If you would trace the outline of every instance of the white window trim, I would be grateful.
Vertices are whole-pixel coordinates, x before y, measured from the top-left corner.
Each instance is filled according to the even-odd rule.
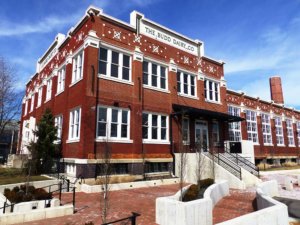
[[[199,99],[197,95],[197,75],[194,74],[189,72],[184,71],[179,69],[176,74],[176,87],[178,82],[177,79],[177,73],[180,73],[180,91],[179,93],[177,89],[177,94],[180,96],[186,97],[194,99]],[[188,76],[188,94],[184,93],[184,74],[187,74]],[[191,95],[191,79],[192,75],[194,78],[194,83],[195,91],[194,89],[195,95]]]
[[[273,144],[272,131],[271,122],[271,118],[269,114],[263,113],[261,115],[262,134],[263,136],[263,144],[266,146],[272,146]],[[264,134],[265,135],[270,135],[271,143],[267,142],[265,142]],[[263,131],[264,129],[263,130],[264,125],[267,126],[271,127],[270,128],[270,132],[268,133]],[[267,122],[263,122],[263,116],[269,117],[268,118],[268,122],[266,123]]]
[[[207,102],[221,104],[220,93],[220,82],[218,82],[214,80],[205,78],[204,83],[205,84],[207,85],[204,87],[204,91],[206,91],[206,96],[205,101]],[[213,99],[209,99],[209,91],[210,93],[209,86],[209,82],[212,82],[213,86],[212,84],[213,94]],[[215,86],[217,83],[217,91],[218,97],[218,101],[215,100]]]
[[[288,141],[288,147],[296,147],[295,145],[295,141],[294,132],[293,123],[292,119],[287,119],[285,120],[286,122],[286,129]],[[293,144],[290,144],[290,138],[292,138],[293,142]],[[289,130],[291,130],[292,134],[293,135],[289,135]],[[288,126],[288,121],[289,121],[291,126]]]
[[[37,101],[37,105],[36,108],[40,107],[42,103],[43,88],[43,86],[40,86],[38,89],[38,94],[37,99],[38,97]]]
[[[63,115],[61,114],[56,116],[55,117],[55,125],[57,129],[57,131],[59,131],[58,121],[59,123],[60,121],[60,136],[58,136],[58,132],[57,133],[57,137],[58,139],[54,142],[60,143],[62,138],[63,122]]]
[[[24,112],[24,116],[26,116],[28,112],[28,100],[25,101]]]
[[[183,120],[188,120],[188,129],[187,140],[185,141],[186,140],[182,140],[184,145],[189,145],[190,143],[190,119],[187,117],[183,117],[182,122],[182,135],[183,133]]]
[[[232,128],[228,127],[229,129],[229,135],[231,130],[232,133],[233,131],[233,139],[235,139],[230,141],[240,141],[242,140],[241,123],[242,122],[234,122],[230,124],[234,124],[238,123],[239,129]],[[228,107],[228,111],[229,115],[238,116],[240,116],[241,110],[241,108],[235,106],[229,105]],[[236,132],[239,132],[239,136],[236,136]],[[238,112],[237,114],[234,110],[237,110]],[[233,110],[230,110],[231,109]]]
[[[64,92],[65,88],[66,72],[66,66],[64,65],[58,70],[57,77],[57,92],[55,96],[59,95],[60,93]],[[64,75],[63,84],[62,86],[60,82],[61,76],[61,72],[64,71]]]
[[[149,60],[145,60],[143,61],[148,63],[148,84],[143,84],[143,87],[146,88],[158,91],[167,92],[169,92],[169,88],[168,81],[169,81],[168,76],[168,67],[159,63]],[[155,64],[157,67],[157,87],[153,86],[152,85],[152,64]],[[165,88],[161,88],[161,67],[165,68]]]
[[[51,76],[46,82],[46,94],[45,103],[51,100],[52,96],[52,93],[53,81]],[[50,82],[50,88],[49,90],[48,82]]]
[[[257,124],[257,113],[254,111],[250,110],[246,110],[246,120],[247,136],[248,136],[247,139],[248,141],[249,139],[249,133],[254,134],[256,134],[257,139],[256,143],[255,141],[254,143],[253,138],[251,138],[252,140],[249,141],[252,141],[255,146],[256,144],[259,145],[258,129]],[[253,120],[249,120],[250,123],[255,123],[256,130],[255,132],[251,131],[248,131],[248,124],[247,115],[247,111],[249,111],[253,113],[255,113],[255,121]]]
[[[277,116],[275,117],[274,118],[275,127],[276,139],[276,145],[279,146],[285,146],[284,135],[283,130],[283,126],[281,117]],[[281,119],[280,120],[281,125],[279,126],[278,124],[277,126],[276,119],[277,118]],[[283,134],[279,135],[278,136],[276,129],[278,129],[276,128],[281,129],[281,133]],[[281,144],[280,142],[278,145],[278,139],[279,137],[283,137],[282,138],[283,143]]]
[[[84,49],[80,49],[72,58],[72,70],[71,85],[73,85],[83,79],[84,63]],[[81,55],[81,64],[79,77],[77,77],[78,69],[79,68],[78,61],[78,56]],[[75,74],[74,71],[76,71],[77,72]],[[75,65],[75,61],[76,59],[76,63]],[[75,69],[76,66],[76,70]]]
[[[124,143],[133,143],[133,140],[130,139],[130,132],[131,128],[130,123],[130,117],[131,112],[129,109],[125,108],[109,106],[102,105],[98,105],[97,110],[97,117],[96,136],[96,141],[99,142],[104,142],[109,141],[107,142]],[[98,131],[99,109],[100,108],[104,108],[107,110],[106,113],[106,136],[98,136],[97,131]],[[110,137],[111,129],[111,123],[112,109],[118,110],[118,123],[117,130],[118,128],[117,134],[119,134],[118,137]],[[122,138],[121,135],[121,128],[122,120],[121,115],[122,117],[122,111],[126,111],[128,112],[127,117],[127,136],[126,138]]]
[[[99,46],[98,55],[98,62],[100,61],[100,57],[99,56],[100,52],[100,48],[103,48],[107,50],[107,54],[106,69],[107,74],[103,74],[99,73],[99,68],[97,72],[99,77],[102,78],[109,80],[115,81],[117,82],[129,84],[133,84],[132,81],[132,56],[133,54],[131,52],[125,51],[122,49],[114,47],[107,45],[103,45],[103,44]],[[113,50],[119,54],[118,74],[119,78],[113,77],[111,75],[112,53],[112,52]],[[129,56],[129,80],[122,79],[123,58],[123,57],[123,55]]]
[[[81,131],[80,133],[81,127],[81,109],[82,108],[79,107],[75,108],[69,111],[69,125],[68,138],[67,143],[79,142],[80,140],[80,135]],[[72,129],[71,131],[71,122],[73,118],[73,116],[71,116],[71,113],[76,111],[79,110],[78,115],[79,119],[78,124],[78,137],[71,137],[72,134],[71,133]]]
[[[144,144],[170,144],[169,139],[169,116],[165,114],[155,113],[151,112],[143,111],[143,114],[148,114],[148,138],[146,139],[143,138],[142,140]],[[152,126],[152,115],[156,115],[158,116],[157,135],[158,138],[156,139],[152,139],[152,130],[151,132]],[[166,140],[162,140],[161,137],[161,116],[165,116],[166,118]]]
[[[31,113],[34,109],[34,103],[35,99],[35,95],[34,92],[31,96],[31,100],[30,111]]]

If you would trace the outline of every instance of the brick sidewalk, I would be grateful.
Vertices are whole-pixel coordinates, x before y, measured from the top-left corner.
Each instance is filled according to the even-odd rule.
[[[136,212],[141,214],[141,216],[137,218],[137,224],[142,225],[155,225],[155,201],[157,197],[173,195],[179,190],[179,184],[174,184],[172,185],[167,185],[154,187],[133,189],[118,191],[112,191],[110,194],[110,221],[126,217],[131,215],[131,212]],[[22,224],[27,225],[83,225],[89,221],[93,221],[95,225],[101,224],[100,199],[100,193],[87,194],[79,191],[76,195],[76,208],[77,212],[73,215],[67,216],[44,220],[28,222]],[[72,194],[69,193],[63,194],[62,199],[64,203],[68,201],[71,205],[72,199]]]
[[[222,222],[250,213],[254,211],[252,204],[252,203],[255,198],[255,192],[250,190],[246,190],[230,189],[230,195],[225,197],[218,202],[215,206],[213,210],[213,224],[221,223]]]

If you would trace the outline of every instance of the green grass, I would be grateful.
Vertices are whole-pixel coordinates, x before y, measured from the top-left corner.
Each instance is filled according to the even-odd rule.
[[[0,168],[0,185],[11,184],[18,183],[22,183],[27,181],[27,177],[26,175],[22,173],[22,169],[12,168]],[[46,180],[50,180],[49,178],[42,176],[36,175],[38,176],[32,176],[30,177],[30,181],[37,181]]]

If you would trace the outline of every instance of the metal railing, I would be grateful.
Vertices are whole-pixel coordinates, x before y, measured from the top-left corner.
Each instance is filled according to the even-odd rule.
[[[206,155],[212,160],[222,167],[235,176],[241,180],[242,178],[241,174],[241,170],[240,166],[234,163],[228,159],[220,153],[213,153],[208,151],[208,152],[203,153]]]
[[[128,217],[124,218],[114,221],[106,223],[101,224],[104,225],[109,225],[119,223],[117,222],[127,221],[125,224],[124,222],[121,224],[128,225],[126,224],[130,225],[128,223],[129,221],[131,225],[136,225],[136,218],[139,216],[141,216],[141,214],[133,212],[132,211],[132,215]]]
[[[224,156],[233,162],[240,166],[247,171],[252,174],[258,177],[259,177],[259,168],[254,164],[244,157],[237,153],[231,153],[228,147],[228,146],[225,145],[224,148]]]

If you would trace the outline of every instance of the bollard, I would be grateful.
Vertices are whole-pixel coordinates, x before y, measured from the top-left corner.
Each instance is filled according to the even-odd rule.
[[[300,175],[297,175],[298,186],[300,186]]]
[[[292,179],[289,177],[285,177],[284,185],[286,190],[291,191],[293,190],[293,186]]]

